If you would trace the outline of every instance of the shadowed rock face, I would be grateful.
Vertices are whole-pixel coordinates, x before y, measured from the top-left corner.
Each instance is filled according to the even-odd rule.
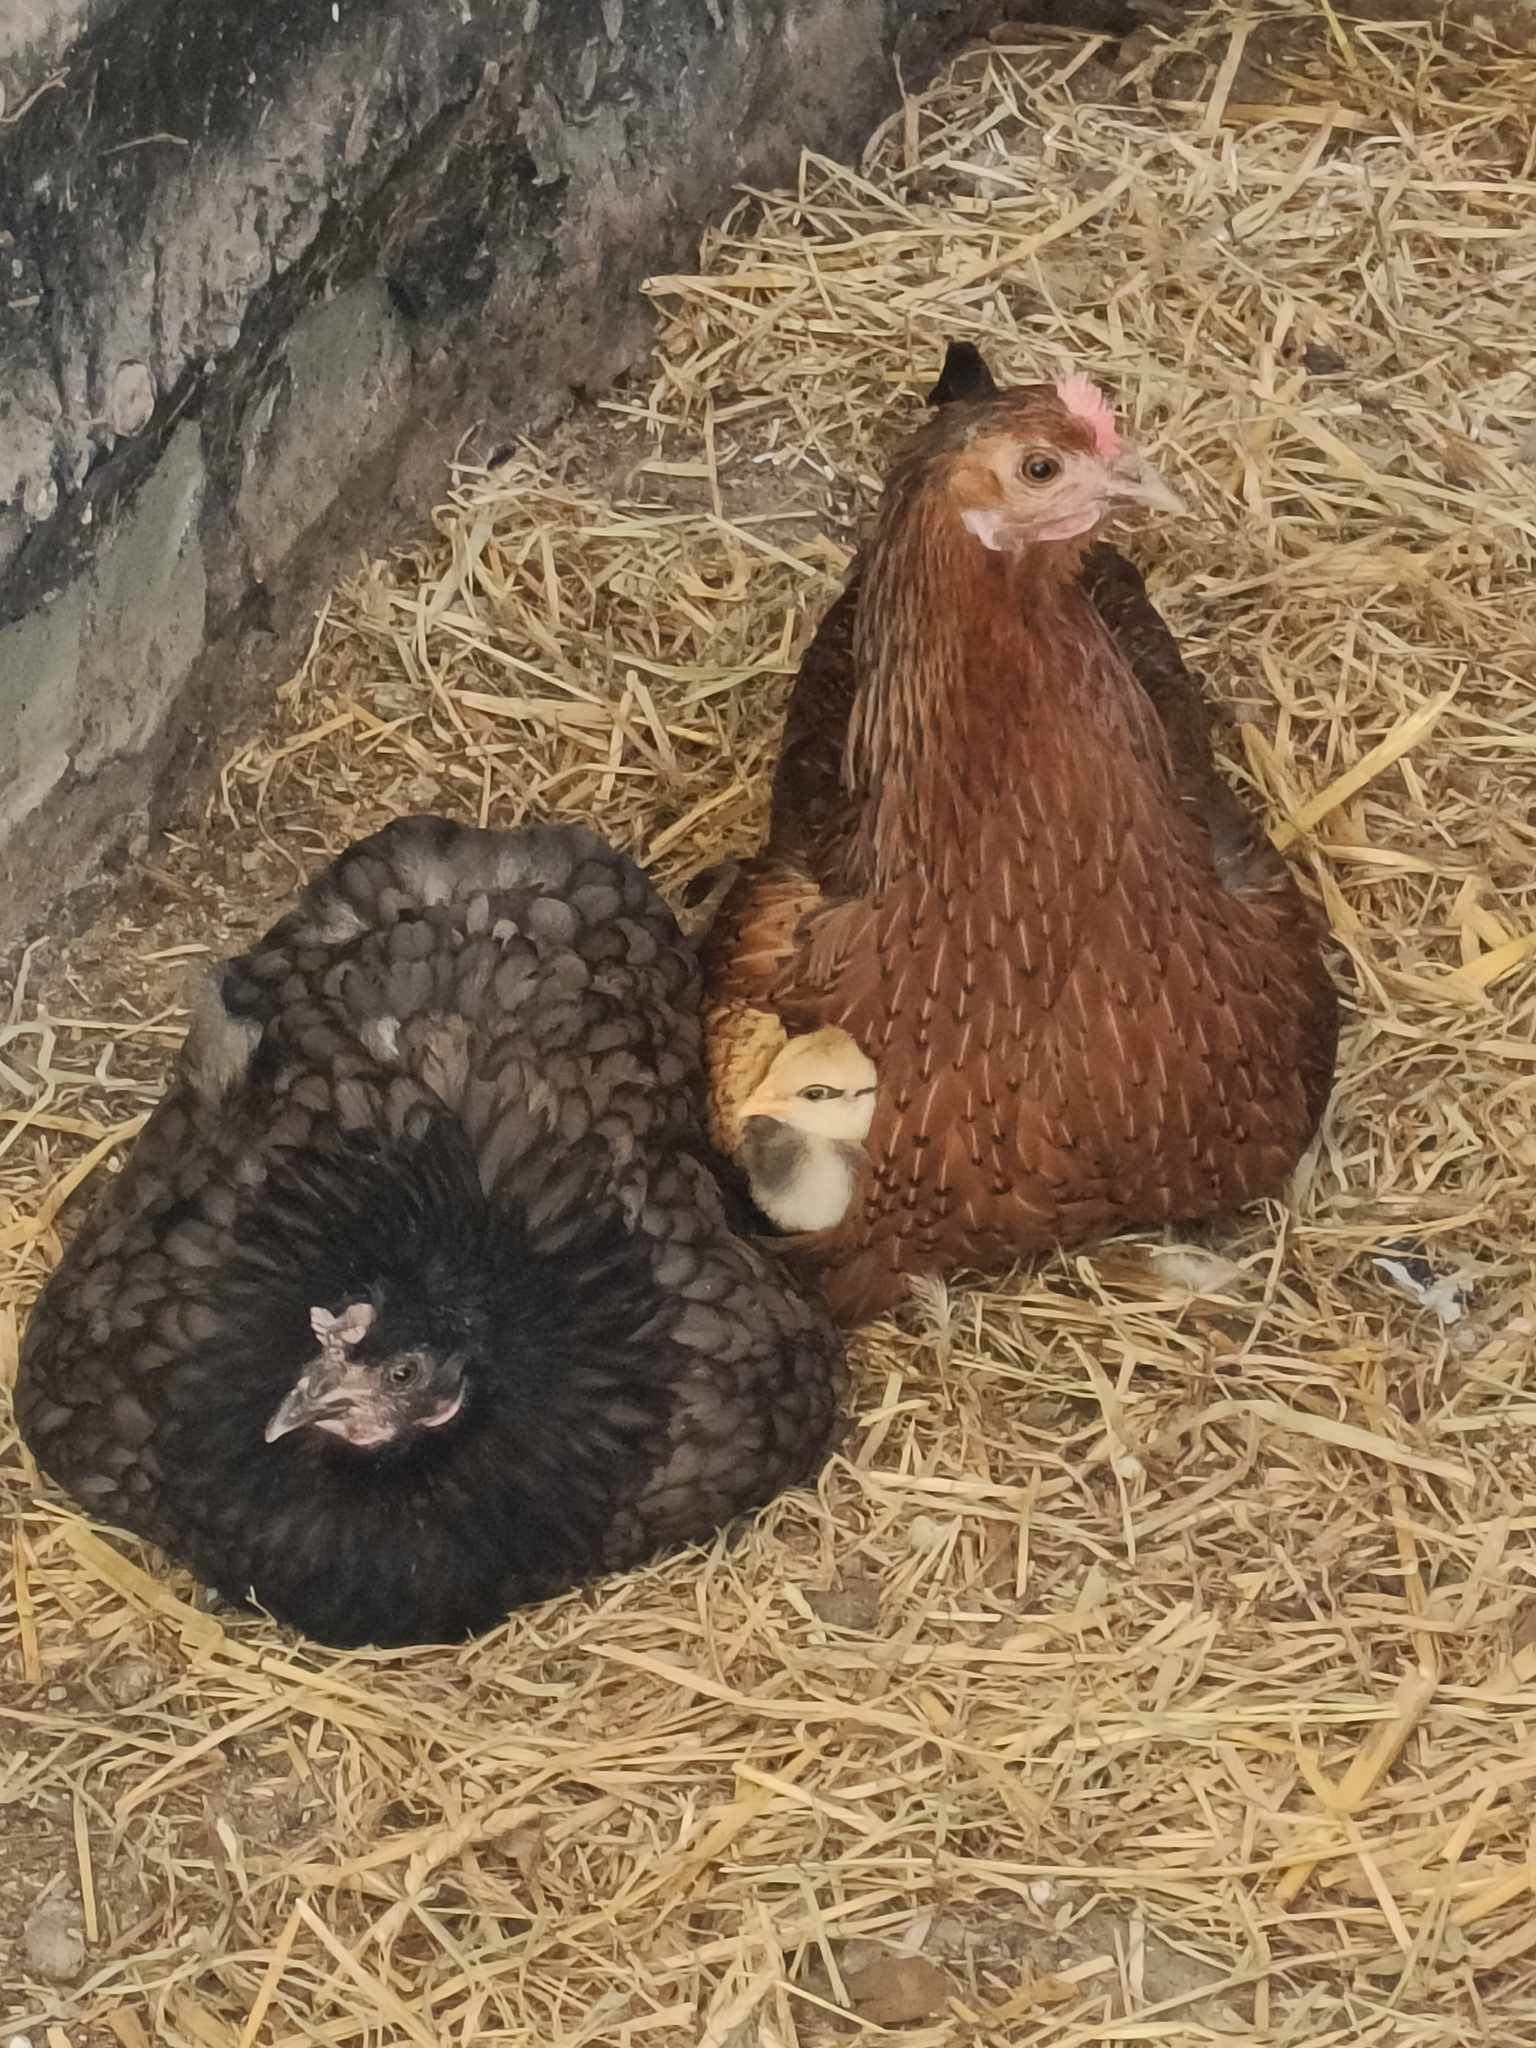
[[[352,548],[417,515],[467,425],[484,422],[489,447],[548,424],[578,391],[600,387],[634,359],[646,336],[638,281],[687,259],[700,227],[736,183],[781,180],[802,146],[846,154],[896,98],[896,59],[911,79],[1001,8],[982,0],[384,0],[17,0],[0,33],[0,82],[11,123],[0,136],[0,956],[46,918],[54,926],[114,853],[185,806],[217,744],[252,715],[297,645],[309,605]]]

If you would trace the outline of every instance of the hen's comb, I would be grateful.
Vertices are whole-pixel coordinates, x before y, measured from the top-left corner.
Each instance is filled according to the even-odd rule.
[[[1112,460],[1121,453],[1121,443],[1109,401],[1104,394],[1086,375],[1074,375],[1057,382],[1056,394],[1069,413],[1084,421],[1091,427],[1096,451],[1103,459]]]
[[[372,1303],[351,1303],[338,1315],[319,1307],[311,1307],[310,1314],[312,1332],[319,1339],[322,1362],[345,1364],[349,1348],[361,1341],[373,1324],[376,1314]]]

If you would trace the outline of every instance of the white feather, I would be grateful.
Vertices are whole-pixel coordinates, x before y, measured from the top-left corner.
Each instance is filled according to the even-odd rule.
[[[754,1199],[779,1229],[794,1233],[819,1231],[832,1228],[842,1221],[854,1193],[855,1175],[847,1158],[835,1146],[807,1141],[798,1167],[788,1185],[771,1192],[754,1187]]]
[[[368,1020],[362,1027],[360,1034],[363,1044],[377,1059],[394,1061],[399,1055],[400,1020],[391,1016],[381,1016]]]

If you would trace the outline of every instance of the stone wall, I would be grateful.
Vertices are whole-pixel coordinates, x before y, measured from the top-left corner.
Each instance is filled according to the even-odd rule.
[[[294,657],[318,593],[353,549],[421,516],[464,429],[482,421],[494,443],[547,424],[578,393],[602,387],[643,348],[642,277],[688,262],[700,228],[738,182],[778,182],[801,148],[853,152],[896,97],[896,60],[916,78],[964,35],[1010,9],[981,0],[249,0],[12,0],[0,37],[0,956],[29,931],[68,915],[107,862],[189,804],[218,748],[258,713],[266,689]]]

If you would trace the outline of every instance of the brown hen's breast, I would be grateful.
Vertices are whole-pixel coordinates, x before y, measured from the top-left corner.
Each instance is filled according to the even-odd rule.
[[[908,1271],[1005,1267],[1023,1254],[1081,1242],[1120,1226],[1206,1218],[1280,1191],[1316,1124],[1332,1071],[1335,1007],[1306,906],[1284,871],[1235,890],[1216,873],[1204,822],[1169,799],[1166,778],[1142,750],[1066,722],[1034,731],[1032,760],[932,857],[865,905],[856,943],[830,984],[808,994],[803,950],[788,962],[774,995],[809,1020],[847,1028],[877,1062],[881,1084],[862,1209],[822,1249],[833,1307],[852,1321],[892,1304]]]

